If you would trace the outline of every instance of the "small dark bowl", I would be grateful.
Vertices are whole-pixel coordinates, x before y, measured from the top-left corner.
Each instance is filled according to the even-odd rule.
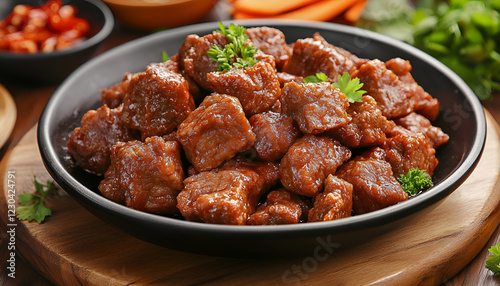
[[[175,55],[186,36],[193,33],[204,35],[218,29],[217,23],[200,24],[173,29],[148,36],[123,45],[97,57],[80,68],[62,83],[50,99],[40,119],[38,129],[38,139],[41,155],[48,170],[58,184],[85,207],[101,219],[131,235],[152,243],[179,250],[215,255],[243,256],[274,255],[311,255],[319,248],[329,251],[365,241],[398,223],[404,223],[405,217],[436,204],[455,190],[471,173],[478,161],[485,144],[486,124],[483,109],[477,97],[459,77],[440,62],[412,46],[378,34],[352,27],[327,23],[309,22],[261,20],[236,22],[247,27],[256,26],[272,26],[283,31],[289,43],[301,38],[311,37],[317,31],[330,42],[347,49],[361,57],[385,60],[395,57],[400,57],[409,60],[413,66],[412,75],[428,92],[440,100],[441,112],[434,124],[441,127],[451,138],[450,142],[438,149],[437,156],[440,162],[435,172],[433,187],[420,195],[398,204],[370,213],[328,222],[270,226],[242,226],[218,225],[192,222],[140,212],[115,203],[102,196],[96,188],[102,178],[89,174],[74,166],[66,151],[65,144],[72,129],[79,125],[84,112],[99,107],[100,88],[108,87],[120,81],[124,72],[141,72],[149,63],[161,61],[161,52],[165,51],[171,55]]]
[[[26,53],[13,53],[4,51],[0,51],[0,78],[5,77],[21,81],[27,81],[34,84],[45,83],[50,84],[59,82],[66,78],[69,74],[93,56],[98,47],[112,32],[114,25],[114,18],[111,11],[102,1],[96,0],[62,0],[63,4],[70,4],[75,6],[78,10],[77,16],[86,20],[90,23],[91,36],[85,41],[67,49],[45,53],[28,54]],[[16,4],[25,4],[33,6],[38,6],[48,1],[34,0],[2,0],[0,4],[0,19],[4,19],[13,9]]]

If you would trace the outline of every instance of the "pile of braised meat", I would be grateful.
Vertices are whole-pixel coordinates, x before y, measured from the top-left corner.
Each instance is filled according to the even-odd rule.
[[[438,163],[434,150],[448,141],[448,135],[430,123],[439,113],[439,102],[413,80],[409,61],[397,58],[384,62],[377,59],[363,59],[327,42],[320,34],[288,44],[281,30],[267,27],[248,28],[249,43],[259,49],[256,56],[258,63],[247,69],[232,69],[224,72],[216,71],[219,65],[207,56],[207,52],[214,44],[223,48],[229,41],[223,33],[213,33],[205,36],[189,35],[176,54],[170,60],[150,64],[142,72],[125,74],[122,82],[102,90],[101,107],[87,112],[68,140],[68,151],[79,167],[104,177],[98,188],[104,197],[137,210],[164,215],[182,217],[186,220],[220,224],[252,225],[327,221],[375,211],[409,199],[396,178],[415,167],[432,175]],[[345,73],[360,80],[366,93],[359,102],[349,103],[345,94],[330,84]],[[304,83],[303,78],[318,73],[326,73],[330,82]]]

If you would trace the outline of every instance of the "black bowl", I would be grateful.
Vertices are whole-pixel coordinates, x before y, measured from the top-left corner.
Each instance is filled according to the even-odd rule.
[[[67,49],[44,53],[29,54],[25,53],[13,53],[4,51],[0,51],[0,78],[6,77],[20,81],[25,81],[36,84],[43,83],[50,84],[57,83],[63,80],[74,70],[93,56],[98,47],[112,32],[114,25],[114,18],[112,12],[102,1],[94,0],[62,0],[63,4],[72,4],[78,9],[77,16],[88,21],[90,25],[91,36],[85,41]],[[4,19],[12,10],[15,5],[20,4],[25,4],[33,6],[38,6],[48,1],[46,0],[2,0],[0,3],[0,19]]]
[[[217,23],[205,23],[173,29],[148,36],[123,45],[101,55],[84,65],[63,82],[50,99],[39,121],[38,134],[39,148],[46,167],[57,183],[85,207],[101,219],[131,235],[152,243],[179,250],[208,254],[238,256],[247,255],[310,254],[319,247],[339,248],[367,240],[396,223],[404,221],[404,217],[437,203],[455,190],[470,174],[476,165],[484,147],[486,131],[486,123],[482,107],[476,96],[458,76],[438,61],[419,50],[401,42],[366,30],[330,23],[264,20],[236,22],[247,27],[256,26],[271,26],[282,30],[290,43],[300,38],[312,37],[317,31],[330,42],[345,48],[362,57],[386,60],[395,57],[407,59],[413,64],[413,76],[428,92],[441,101],[440,115],[434,123],[451,136],[450,142],[438,149],[437,156],[440,163],[435,171],[433,187],[420,195],[393,206],[370,213],[328,222],[270,226],[242,226],[218,225],[192,222],[140,212],[117,204],[100,195],[97,186],[101,178],[87,173],[75,167],[66,152],[65,144],[72,129],[79,125],[84,112],[99,107],[100,88],[108,87],[121,80],[123,73],[142,71],[148,63],[161,61],[161,52],[165,51],[170,55],[176,54],[185,37],[193,33],[204,35],[218,29]]]

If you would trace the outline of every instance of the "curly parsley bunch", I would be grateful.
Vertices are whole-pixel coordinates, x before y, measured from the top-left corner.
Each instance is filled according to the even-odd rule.
[[[221,48],[214,44],[206,54],[215,62],[219,64],[217,71],[229,71],[232,67],[239,68],[249,68],[258,62],[254,57],[258,50],[253,45],[247,44],[248,36],[246,33],[246,28],[231,23],[226,29],[220,21],[219,23],[220,30],[213,31],[216,33],[220,33],[226,35],[230,42],[230,43]]]

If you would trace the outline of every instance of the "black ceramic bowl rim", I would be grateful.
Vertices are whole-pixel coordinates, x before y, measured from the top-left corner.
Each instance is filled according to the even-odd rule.
[[[140,222],[149,226],[153,225],[178,231],[190,232],[195,236],[215,236],[251,239],[274,239],[296,237],[311,237],[352,231],[386,224],[416,212],[445,198],[465,181],[477,164],[484,148],[486,133],[486,122],[484,112],[481,104],[477,97],[462,79],[439,61],[425,53],[403,42],[372,32],[349,26],[323,22],[270,20],[261,20],[230,21],[245,26],[271,26],[275,25],[313,29],[330,29],[336,32],[359,35],[392,46],[402,47],[445,74],[464,94],[477,123],[477,131],[469,154],[458,168],[441,182],[422,194],[399,204],[366,214],[325,222],[284,225],[262,226],[249,226],[219,225],[193,222],[151,214],[131,209],[113,202],[81,185],[77,180],[67,173],[57,157],[57,153],[51,143],[51,125],[53,114],[57,111],[59,103],[64,99],[64,89],[74,77],[84,73],[109,53],[115,52],[130,48],[143,42],[160,37],[166,33],[180,35],[194,33],[212,26],[214,30],[218,29],[217,23],[207,23],[185,26],[154,34],[127,43],[103,54],[83,65],[64,81],[55,92],[47,104],[40,119],[38,127],[38,142],[42,158],[49,172],[60,186],[85,206],[101,211],[100,215],[113,215],[118,216],[125,221]],[[227,26],[230,22],[222,22]]]
[[[84,1],[90,3],[98,8],[102,13],[105,19],[103,27],[95,34],[89,38],[71,47],[46,53],[41,52],[37,53],[14,53],[10,52],[0,51],[0,59],[5,58],[11,59],[15,60],[16,58],[21,59],[47,59],[56,58],[67,55],[80,52],[79,51],[85,50],[97,45],[107,38],[111,33],[113,29],[114,25],[114,17],[109,7],[101,1],[95,0],[77,0],[80,1]]]

